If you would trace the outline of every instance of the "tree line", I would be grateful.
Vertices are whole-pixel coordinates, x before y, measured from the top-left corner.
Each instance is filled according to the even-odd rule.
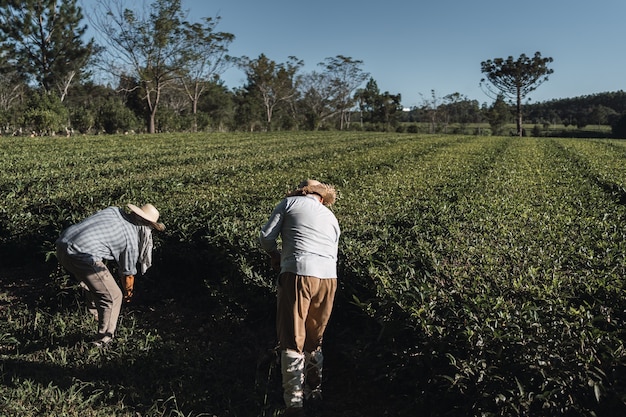
[[[546,136],[549,129],[552,135],[571,135],[574,129],[581,130],[591,125],[611,126],[613,135],[620,138],[626,138],[626,130],[619,127],[625,123],[626,105],[626,91],[606,92],[590,95],[524,104],[524,123],[530,129],[540,127]],[[421,105],[404,112],[401,120],[405,123],[419,122],[428,124],[428,131],[445,133],[470,132],[473,125],[488,124],[491,133],[500,135],[517,134],[508,127],[512,124],[516,124],[516,115],[515,106],[506,101],[503,97],[497,97],[490,105],[469,99],[456,93],[441,97],[436,96],[433,90],[432,96]],[[567,128],[562,131],[557,130],[560,126]],[[526,128],[522,132],[526,134]]]
[[[518,134],[522,134],[522,99],[542,83],[552,71],[548,66],[552,59],[539,56],[488,60],[480,64],[485,77],[481,82],[494,100],[490,105],[453,93],[440,98],[433,90],[420,106],[403,110],[400,95],[380,90],[375,80],[363,69],[364,61],[343,55],[325,58],[313,71],[303,72],[304,62],[293,56],[281,64],[262,54],[255,58],[230,56],[228,51],[236,35],[217,30],[222,17],[204,17],[195,22],[189,21],[180,0],[157,0],[130,10],[123,0],[97,0],[86,18],[76,0],[5,0],[0,2],[0,125],[3,134],[43,135],[47,134],[198,131],[344,130],[413,131],[418,123],[427,125],[430,132],[450,132],[475,124],[489,124],[491,133],[503,135],[507,123],[516,122]],[[561,124],[582,127],[588,124],[617,124],[624,112],[624,94],[620,92],[534,104],[524,104],[525,122],[537,125]],[[241,69],[247,77],[243,87],[228,90],[220,76],[232,66]],[[90,26],[95,38],[86,38]]]

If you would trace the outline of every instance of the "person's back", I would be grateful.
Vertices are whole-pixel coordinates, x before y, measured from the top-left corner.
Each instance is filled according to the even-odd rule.
[[[323,357],[321,347],[325,329],[331,314],[337,285],[337,259],[340,230],[338,222],[332,211],[327,207],[335,201],[335,191],[333,187],[314,180],[307,180],[302,183],[276,206],[261,231],[259,240],[264,250],[270,255],[273,268],[281,270],[277,283],[277,333],[281,355],[281,369],[286,410],[285,415],[299,416],[303,414],[304,400],[321,400],[321,381]],[[282,248],[277,247],[280,236]]]
[[[140,226],[135,225],[128,220],[120,208],[114,207],[108,207],[65,229],[57,240],[57,244],[64,244],[67,248],[68,254],[89,262],[95,262],[105,260],[114,260],[119,263],[122,255],[129,260],[120,266],[124,269],[123,273],[131,274],[134,272],[125,270],[134,266],[138,254],[137,250],[138,244],[138,234],[137,230]]]
[[[282,243],[282,253],[281,272],[289,271],[301,275],[312,276],[320,278],[337,278],[336,265],[340,230],[336,217],[328,208],[318,202],[314,196],[298,196],[296,197],[287,197],[284,202],[285,208],[285,215],[281,229]]]

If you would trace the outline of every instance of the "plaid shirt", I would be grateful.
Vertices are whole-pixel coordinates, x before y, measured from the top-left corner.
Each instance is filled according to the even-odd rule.
[[[115,260],[120,268],[120,275],[135,275],[137,271],[137,265],[139,254],[139,231],[142,226],[136,225],[129,221],[122,209],[115,207],[109,207],[98,212],[63,231],[56,244],[60,246],[65,246],[68,255],[89,263],[105,260]]]

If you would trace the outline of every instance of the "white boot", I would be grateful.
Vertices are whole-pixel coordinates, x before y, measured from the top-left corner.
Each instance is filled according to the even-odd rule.
[[[281,365],[283,388],[283,395],[286,408],[303,408],[303,394],[304,372],[304,354],[298,352],[293,350],[283,350],[281,353]]]
[[[321,388],[323,363],[323,354],[321,348],[319,348],[312,352],[305,352],[305,381],[304,394],[306,400],[314,400],[322,398],[322,392]]]

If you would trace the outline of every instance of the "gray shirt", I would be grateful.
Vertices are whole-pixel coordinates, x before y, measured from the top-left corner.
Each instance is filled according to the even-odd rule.
[[[325,206],[318,201],[315,195],[287,197],[280,202],[273,211],[267,223],[262,227],[260,235],[260,244],[267,253],[278,251],[278,245],[277,240],[280,234],[282,243],[281,258],[281,272],[290,272],[300,275],[311,276],[319,278],[337,278],[337,272],[336,266],[340,231],[338,222],[334,214]]]
[[[137,264],[139,256],[139,231],[143,226],[136,225],[130,222],[120,208],[114,207],[109,207],[98,212],[78,223],[69,227],[63,231],[56,243],[64,247],[68,255],[82,260],[89,263],[105,260],[115,260],[120,268],[120,273],[124,275],[135,275],[137,271]]]

